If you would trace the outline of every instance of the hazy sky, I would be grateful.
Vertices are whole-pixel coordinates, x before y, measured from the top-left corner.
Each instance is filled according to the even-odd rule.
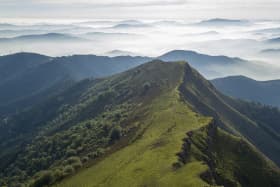
[[[280,4],[279,0],[0,0],[0,20],[6,18],[13,18],[17,19],[24,18],[40,18],[79,19],[150,19],[189,19],[193,18],[197,19],[212,18],[216,17],[231,18],[264,19],[280,19]]]

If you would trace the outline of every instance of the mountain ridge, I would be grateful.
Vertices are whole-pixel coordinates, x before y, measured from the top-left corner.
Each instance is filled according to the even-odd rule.
[[[149,186],[169,186],[173,184],[179,186],[190,185],[188,186],[223,185],[230,184],[234,186],[254,186],[253,175],[247,176],[240,172],[239,176],[234,175],[236,167],[246,168],[258,178],[260,185],[265,184],[267,178],[272,183],[278,184],[279,168],[261,154],[252,144],[259,148],[267,156],[279,164],[277,157],[279,140],[275,139],[266,131],[259,127],[258,122],[248,114],[244,113],[243,102],[234,100],[220,94],[211,83],[206,80],[195,70],[185,62],[170,63],[159,61],[153,61],[116,75],[106,78],[82,81],[31,110],[1,122],[6,124],[0,132],[10,132],[1,135],[1,147],[3,151],[8,144],[11,152],[1,152],[0,157],[1,167],[5,167],[4,178],[11,182],[13,176],[13,169],[18,168],[21,172],[17,174],[23,178],[22,172],[26,172],[30,176],[18,182],[30,182],[35,185],[50,184],[61,186],[101,185],[118,186],[144,185]],[[212,149],[211,153],[217,153],[216,162],[212,155],[205,155],[204,151],[207,144],[207,136],[202,128],[211,124],[213,118],[215,126],[219,126],[218,136],[211,136],[215,142],[218,138],[232,143],[227,145],[222,144]],[[226,152],[231,162],[224,161],[221,151],[223,147],[232,145]],[[183,141],[186,137],[186,132],[193,143],[190,150]],[[229,135],[224,135],[224,130],[240,137],[245,141],[237,141]],[[270,120],[262,120],[262,126],[270,128]],[[28,141],[20,150],[15,146],[20,142]],[[242,153],[248,155],[245,160],[237,160]],[[62,178],[67,177],[59,183],[53,184]],[[256,159],[264,163],[258,166]],[[87,162],[89,167],[79,170],[83,165],[87,166]],[[219,175],[221,181],[211,175]],[[257,137],[263,137],[261,143]],[[254,165],[260,168],[254,171]],[[12,151],[19,151],[17,156]],[[223,169],[223,164],[230,166]],[[243,165],[245,161],[252,164]],[[241,152],[235,152],[237,147]],[[225,171],[229,175],[222,175]],[[93,163],[88,163],[89,158]],[[94,162],[98,158],[102,159]]]
[[[279,95],[280,91],[279,87],[280,85],[280,80],[258,81],[255,80],[244,76],[229,76],[231,77],[220,78],[212,80],[211,81],[216,87],[218,89],[225,94],[234,97],[241,99],[244,99],[250,101],[259,102],[263,104],[278,107],[280,106],[280,103],[277,101],[280,101]]]

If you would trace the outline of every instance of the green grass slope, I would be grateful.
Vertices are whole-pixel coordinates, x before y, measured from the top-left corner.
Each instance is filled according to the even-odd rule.
[[[97,159],[100,159],[133,142],[137,143],[138,138],[145,135],[151,138],[139,144],[139,148],[143,149],[147,146],[156,147],[145,155],[147,165],[155,160],[148,161],[149,155],[156,151],[158,136],[163,135],[165,141],[174,143],[168,143],[163,151],[169,154],[164,157],[170,157],[169,163],[176,160],[175,152],[179,151],[183,136],[188,130],[201,127],[208,120],[203,117],[197,117],[186,105],[181,102],[177,88],[181,82],[184,74],[184,63],[174,63],[152,62],[127,72],[104,79],[83,81],[57,96],[43,103],[32,109],[6,120],[2,126],[1,132],[7,132],[1,134],[1,147],[3,151],[0,155],[0,163],[2,184],[13,186],[19,183],[27,185],[40,186],[42,181],[49,184],[68,176],[80,170],[81,165],[89,165]],[[113,134],[117,129],[121,129],[121,140],[116,142],[112,140]],[[174,134],[171,128],[170,140],[166,139],[169,135],[163,133],[169,129],[170,125],[175,127]],[[150,135],[145,134],[147,128],[152,128]],[[154,171],[155,175],[162,168],[158,168]],[[159,126],[150,126],[156,122]],[[166,164],[165,169],[169,168],[170,164]],[[169,72],[177,72],[175,76]],[[157,159],[159,153],[153,157]],[[166,119],[161,123],[163,117]],[[173,117],[174,113],[178,116]],[[201,181],[198,177],[196,180]]]
[[[177,64],[181,70],[175,73],[181,77],[174,88],[161,94],[151,103],[150,107],[146,109],[148,114],[140,123],[144,128],[144,132],[134,141],[124,148],[106,157],[88,168],[82,170],[75,175],[55,185],[58,186],[68,187],[77,186],[207,186],[211,185],[234,186],[276,186],[280,184],[278,179],[280,175],[278,168],[257,151],[245,141],[234,137],[221,130],[216,130],[216,132],[211,134],[206,133],[208,128],[212,123],[211,119],[203,117],[198,114],[193,112],[195,108],[200,113],[198,106],[189,101],[196,101],[195,99],[187,96],[185,88],[187,88],[199,98],[204,91],[205,87],[214,89],[210,84],[186,64]],[[219,125],[225,128],[228,126],[228,130],[236,131],[241,130],[233,123],[226,123],[227,115],[223,118],[214,113],[213,117],[218,119],[215,125]],[[243,116],[233,109],[231,109],[232,116],[238,115],[239,121],[245,125],[251,120]],[[255,124],[252,126],[246,127],[254,130]],[[193,136],[186,139],[186,133]],[[205,95],[205,99],[212,99],[210,93],[209,98]],[[218,104],[223,99],[218,96],[219,100]],[[243,130],[238,134],[242,136]]]
[[[182,170],[175,171],[173,166],[178,160],[176,153],[180,152],[182,143],[182,139],[186,136],[186,132],[199,128],[207,124],[210,119],[199,116],[188,108],[180,99],[175,89],[171,93],[166,93],[158,97],[151,105],[148,110],[148,115],[143,119],[138,122],[145,131],[137,139],[126,147],[116,152],[89,168],[83,170],[73,177],[58,184],[57,186],[145,186],[203,186],[208,185],[198,176],[208,168],[201,162],[197,161],[185,166]]]

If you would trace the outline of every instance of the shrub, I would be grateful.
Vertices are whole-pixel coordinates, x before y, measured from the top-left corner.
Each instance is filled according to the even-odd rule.
[[[144,90],[148,90],[151,86],[151,83],[149,82],[145,82],[143,85]]]
[[[42,171],[42,173],[41,171],[35,179],[32,185],[30,186],[35,187],[40,187],[44,186],[49,185],[54,181],[54,178],[51,172],[49,171]]]
[[[76,162],[78,163],[73,163],[72,165],[75,170],[76,170],[82,167],[82,163],[80,162]]]
[[[56,169],[53,173],[53,178],[54,176],[55,181],[57,181],[63,178],[63,173],[60,169]]]
[[[82,163],[84,163],[88,161],[89,159],[90,158],[86,156],[81,159]]]
[[[146,82],[142,85],[143,87],[142,95],[145,95],[147,92],[151,87],[151,83],[150,82]]]
[[[73,149],[68,149],[66,152],[67,157],[68,156],[72,156],[77,155],[77,151]]]
[[[81,163],[81,161],[79,157],[71,157],[67,159],[67,163],[70,164],[77,163]]]
[[[82,163],[79,157],[71,157],[67,159],[67,164],[68,164],[72,165],[75,170],[81,167],[82,167]]]
[[[119,126],[117,126],[113,128],[110,135],[110,142],[113,143],[117,140],[119,140],[121,136],[122,128]]]
[[[102,126],[102,129],[107,136],[110,132],[111,125],[106,123]]]
[[[25,185],[21,183],[15,183],[17,184],[13,184],[10,186],[15,187],[25,187]]]
[[[75,171],[74,167],[72,165],[68,165],[64,167],[63,171],[63,175],[66,176],[74,173]]]

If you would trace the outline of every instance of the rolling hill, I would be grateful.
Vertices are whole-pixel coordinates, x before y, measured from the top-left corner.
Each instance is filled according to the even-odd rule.
[[[241,20],[227,19],[217,18],[213,18],[215,19],[204,20],[196,24],[196,25],[203,26],[209,26],[207,27],[212,26],[218,27],[233,26],[242,26],[249,25],[249,21],[245,20]]]
[[[59,57],[50,57],[42,55],[30,53],[20,53],[0,57],[0,90],[0,116],[7,115],[31,106],[62,90],[76,82],[86,78],[95,78],[107,76],[127,70],[154,59],[150,57],[126,56],[121,56],[111,57],[91,55],[78,55]],[[233,58],[225,56],[211,56],[191,51],[175,50],[156,58],[166,61],[187,61],[203,75],[208,79],[238,74],[242,73],[249,76],[268,76],[278,73],[278,69],[273,67],[271,68],[265,68],[260,64],[258,64],[238,58]]]
[[[221,56],[216,56],[199,53],[194,51],[182,50],[174,50],[162,55],[156,58],[166,61],[179,61],[181,60],[189,62],[191,66],[198,70],[202,75],[208,79],[213,79],[228,76],[240,75],[240,74],[251,77],[256,77],[260,79],[269,79],[272,75],[277,76],[279,71],[279,67],[273,66],[269,67],[264,64],[266,63],[245,60],[240,58],[235,57]]]
[[[20,42],[18,43],[25,42],[74,42],[72,41],[80,42],[84,42],[87,40],[85,39],[73,36],[67,34],[53,33],[48,33],[46,34],[41,34],[27,35],[23,35],[11,38],[0,38],[0,42],[8,42],[6,43],[15,42]]]
[[[168,63],[160,61],[153,61],[119,74],[100,79],[87,79],[77,83],[60,93],[32,108],[23,112],[2,120],[0,124],[0,171],[1,185],[11,186],[24,184],[36,187],[45,185],[62,186],[207,186],[211,185],[230,186],[279,186],[280,173],[278,168],[269,158],[279,165],[279,129],[272,117],[279,116],[280,112],[273,113],[268,110],[266,114],[272,116],[265,119],[254,115],[251,111],[257,111],[263,107],[230,98],[219,93],[211,83],[205,79],[185,62]]]
[[[233,77],[228,77],[215,79],[211,81],[215,86],[218,90],[227,95],[238,98],[251,101],[258,102],[262,103],[262,104],[280,107],[280,81],[278,80],[266,81],[258,81],[242,76],[231,76]]]
[[[280,43],[280,37],[276,37],[278,38],[274,38],[266,40],[267,43],[276,44]]]
[[[91,55],[78,55],[63,57],[51,57],[29,53],[20,53],[1,57],[0,58],[0,106],[0,115],[3,115],[14,112],[35,104],[43,100],[47,97],[67,87],[73,83],[85,78],[96,77],[102,77],[121,72],[148,61],[151,58],[141,57],[116,57],[112,58],[108,57]]]

